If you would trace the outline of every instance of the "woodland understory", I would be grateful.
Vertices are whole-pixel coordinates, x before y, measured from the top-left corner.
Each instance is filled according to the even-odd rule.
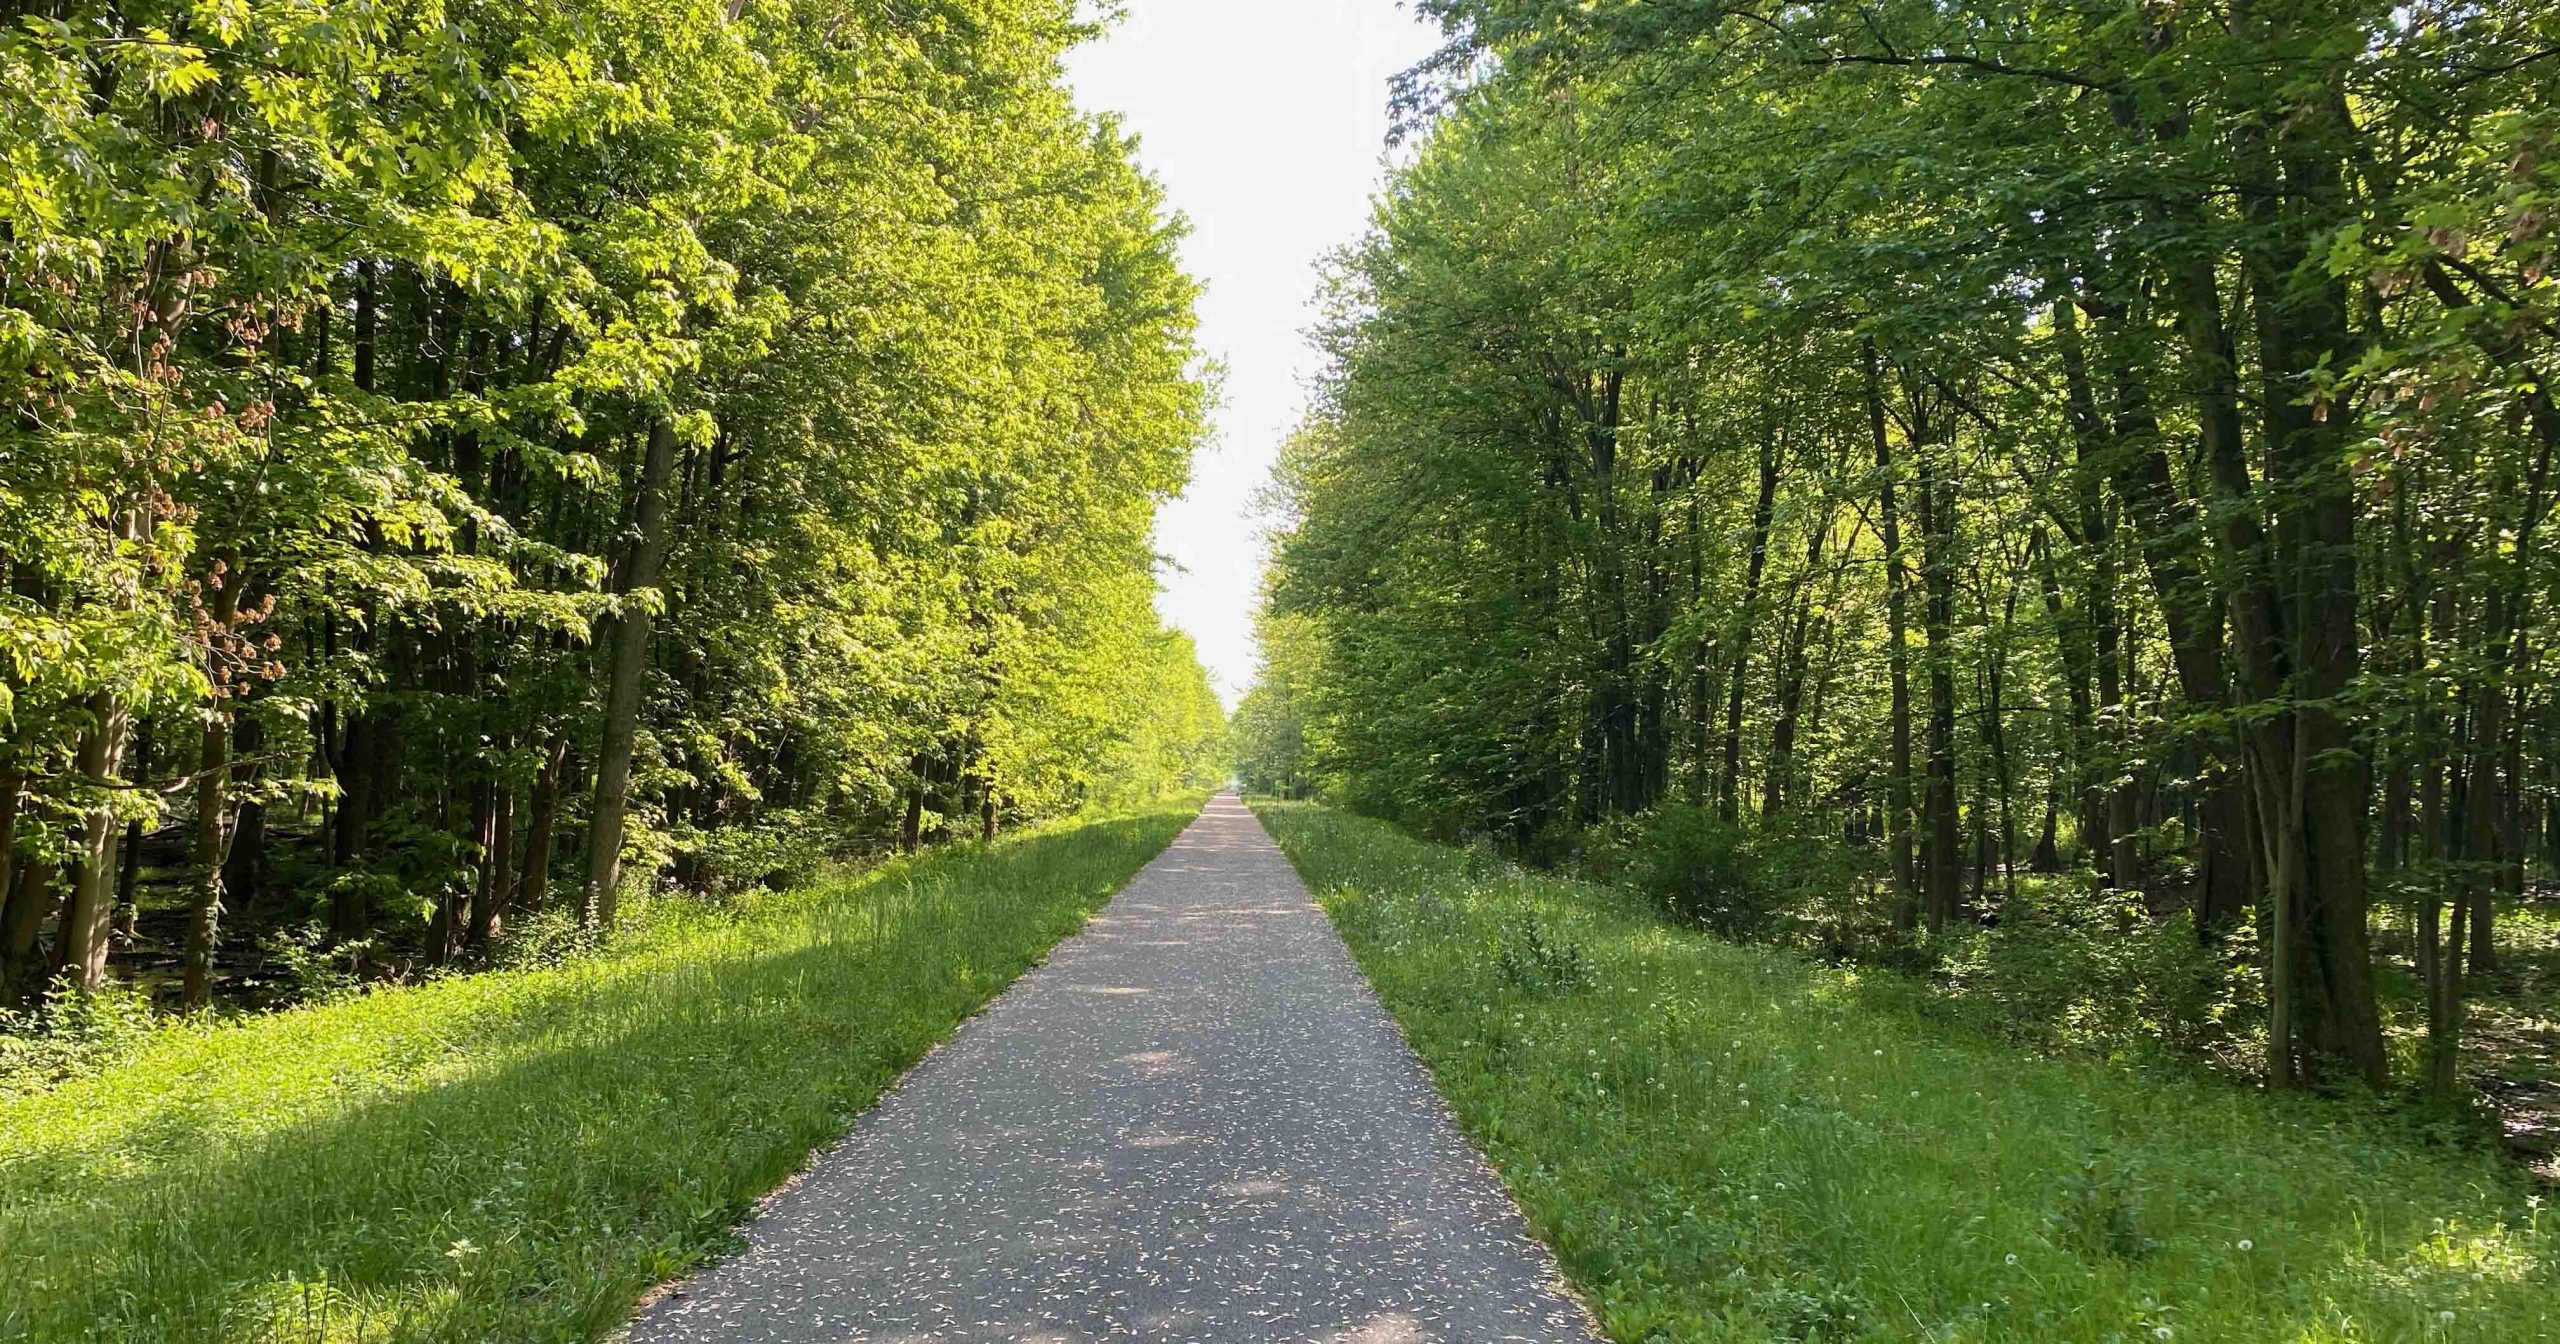
[[[1335,261],[1319,400],[1281,466],[1262,673],[1234,728],[1247,782],[1634,883],[1719,931],[1914,968],[2042,1040],[2212,1055],[2270,1085],[2494,1103],[2547,1155],[2554,1102],[2554,871],[2560,871],[2560,703],[2552,656],[2560,305],[2560,12],[2547,4],[1795,4],[1428,0],[1450,40],[1402,86],[1412,149],[1362,241]]]

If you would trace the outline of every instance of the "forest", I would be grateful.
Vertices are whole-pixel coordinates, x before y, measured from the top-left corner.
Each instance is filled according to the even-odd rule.
[[[45,1014],[113,987],[165,1009],[255,1005],[599,942],[645,897],[706,899],[806,879],[823,865],[1204,784],[1223,772],[1223,717],[1189,641],[1156,617],[1152,516],[1183,484],[1208,411],[1177,224],[1114,124],[1078,111],[1059,78],[1059,53],[1091,32],[1066,0],[570,0],[566,4],[9,0],[0,45],[0,683],[0,1015],[0,1027],[43,1031]]]
[[[1449,42],[1399,88],[1410,143],[1363,241],[1338,255],[1319,332],[1327,368],[1276,484],[1261,679],[1235,717],[1248,787],[1330,801],[1536,863],[1627,879],[1716,931],[1906,968],[2002,1004],[2006,1027],[2116,1048],[2132,1037],[2198,1050],[2273,1086],[2451,1095],[2548,1085],[2508,1056],[2548,1056],[2549,880],[2560,863],[2560,675],[2554,668],[2553,454],[2560,449],[2560,11],[2547,4],[1669,4],[1638,0],[1425,0]]]

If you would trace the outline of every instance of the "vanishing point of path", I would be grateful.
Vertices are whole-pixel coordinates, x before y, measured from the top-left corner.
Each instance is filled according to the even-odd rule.
[[[1224,794],[1098,915],[918,1067],[744,1231],[750,1246],[659,1301],[633,1327],[633,1344],[703,1341],[893,1342],[1166,1340],[1211,1344],[1589,1344],[1596,1336],[1494,1176],[1450,1123],[1430,1081],[1297,876],[1254,817]]]

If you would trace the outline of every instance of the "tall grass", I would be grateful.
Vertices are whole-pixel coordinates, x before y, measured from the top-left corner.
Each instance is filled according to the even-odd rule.
[[[0,1340],[587,1341],[616,1327],[642,1293],[731,1243],[733,1224],[953,1027],[1068,933],[1176,835],[1197,800],[936,853],[729,908],[671,912],[613,951],[552,967],[458,977],[225,1025],[173,1026],[106,1071],[0,1104]]]
[[[2032,1342],[2545,1341],[2560,1339],[2560,1227],[2521,1172],[2494,1153],[2420,1135],[2352,1104],[2259,1095],[2194,1071],[2032,1057],[1933,1012],[1913,981],[1720,942],[1612,889],[1536,876],[1309,804],[1258,804],[1262,817],[1309,881],[1473,1137],[1484,1147],[1617,1341],[1899,1340]]]

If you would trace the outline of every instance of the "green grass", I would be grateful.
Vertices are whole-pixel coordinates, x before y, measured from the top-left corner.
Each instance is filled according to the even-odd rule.
[[[173,1026],[106,1071],[0,1105],[0,1340],[588,1340],[615,1329],[644,1292],[732,1243],[732,1225],[955,1025],[1033,963],[1169,842],[1196,808],[1188,801],[930,855],[727,909],[669,914],[611,952],[549,968],[453,978],[219,1026]]]
[[[1920,986],[1895,975],[1831,968],[1672,926],[1624,892],[1538,876],[1316,806],[1258,803],[1258,811],[1324,904],[1470,1134],[1481,1144],[1617,1341],[1835,1340],[2054,1341],[2549,1341],[2560,1337],[2560,1224],[2512,1165],[2488,1151],[2436,1143],[2356,1104],[2266,1096],[2188,1071],[2033,1057],[1928,1012]]]

